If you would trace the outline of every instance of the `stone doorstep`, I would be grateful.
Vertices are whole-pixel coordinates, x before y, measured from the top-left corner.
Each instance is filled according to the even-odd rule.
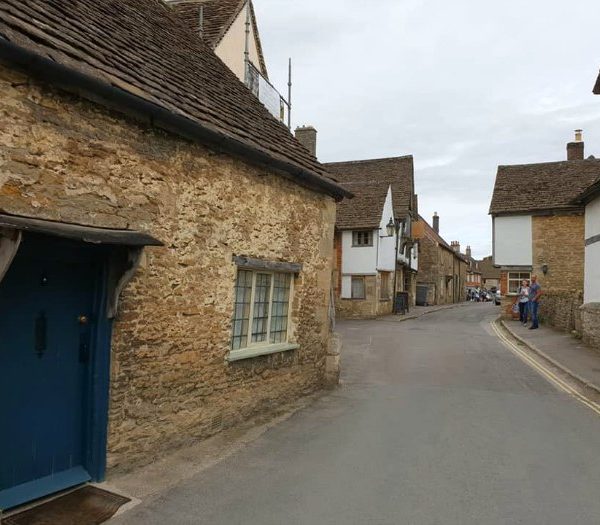
[[[502,326],[516,339],[532,351],[568,375],[585,387],[594,391],[600,395],[600,385],[597,385],[584,378],[580,375],[574,372],[568,367],[548,355],[533,344],[515,333],[504,319],[500,319]],[[600,356],[599,361],[600,363]]]

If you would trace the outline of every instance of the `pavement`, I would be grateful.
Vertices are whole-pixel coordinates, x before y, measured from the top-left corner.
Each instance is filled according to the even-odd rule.
[[[586,345],[580,340],[568,333],[561,332],[545,325],[536,330],[530,330],[517,321],[509,320],[502,323],[515,337],[525,344],[532,350],[586,386],[600,393],[600,352]]]
[[[113,524],[318,525],[406,524],[411,525],[592,525],[600,523],[600,453],[600,417],[582,403],[555,388],[502,344],[490,326],[499,313],[492,304],[476,304],[445,310],[400,323],[347,321],[337,324],[344,340],[342,385],[265,432],[233,454],[162,493],[144,499],[138,506],[109,523]]]

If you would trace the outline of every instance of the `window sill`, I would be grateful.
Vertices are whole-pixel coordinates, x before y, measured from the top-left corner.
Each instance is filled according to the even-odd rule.
[[[232,362],[276,353],[289,351],[298,349],[301,345],[289,343],[283,343],[279,344],[276,344],[264,346],[254,347],[238,350],[230,351],[226,359],[227,361]]]

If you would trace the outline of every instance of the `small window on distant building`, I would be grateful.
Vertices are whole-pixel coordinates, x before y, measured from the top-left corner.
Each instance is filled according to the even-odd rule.
[[[366,299],[365,280],[364,276],[352,276],[351,281],[351,299]]]
[[[508,294],[517,294],[523,280],[529,281],[531,277],[531,272],[508,272]]]
[[[352,231],[353,241],[353,246],[358,247],[373,246],[373,231]]]
[[[390,282],[390,272],[383,272],[381,273],[380,296],[380,300],[390,300],[390,288],[389,290]]]

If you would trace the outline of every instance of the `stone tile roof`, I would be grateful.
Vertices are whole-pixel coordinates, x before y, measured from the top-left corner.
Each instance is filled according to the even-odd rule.
[[[338,203],[336,225],[340,229],[375,228],[379,227],[389,186],[392,186],[393,207],[396,218],[405,218],[413,208],[414,184],[414,165],[412,156],[344,162],[326,163],[325,167],[341,185],[354,194],[354,198],[350,201],[343,201]]]
[[[495,267],[493,261],[493,257],[489,256],[484,258],[479,264],[480,265],[480,269],[484,279],[500,279],[501,275],[501,269]]]
[[[499,166],[489,214],[522,213],[549,210],[565,210],[574,208],[573,200],[600,176],[600,160],[591,158],[586,160],[565,161],[523,165]]]
[[[571,204],[578,205],[586,204],[600,196],[600,177],[591,184],[591,185],[586,188],[574,199]]]
[[[93,81],[90,88],[125,93],[183,119],[189,127],[199,130],[214,143],[218,140],[226,150],[249,158],[250,152],[273,163],[282,175],[295,181],[337,197],[347,196],[347,191],[334,183],[325,169],[258,100],[223,63],[206,44],[183,26],[175,13],[160,0],[3,0],[0,4],[0,48],[9,57],[8,45],[47,60],[40,63],[56,64]],[[83,88],[73,86],[76,93]],[[119,107],[120,111],[127,112],[128,108]],[[70,89],[69,85],[62,83],[63,88]],[[43,78],[50,83],[54,78]]]
[[[203,26],[202,31],[202,37],[214,51],[247,3],[247,0],[167,0],[168,4],[172,7],[187,27],[195,33],[200,35],[200,12],[202,7]],[[250,1],[251,19],[256,40],[260,63],[259,65],[264,76],[268,78],[266,64],[260,39],[254,7]]]
[[[466,263],[468,262],[466,256],[458,252],[452,248],[450,244],[446,242],[440,234],[436,232],[430,224],[419,214],[419,219],[424,225],[425,231],[425,235],[448,251],[453,253],[456,257]]]

